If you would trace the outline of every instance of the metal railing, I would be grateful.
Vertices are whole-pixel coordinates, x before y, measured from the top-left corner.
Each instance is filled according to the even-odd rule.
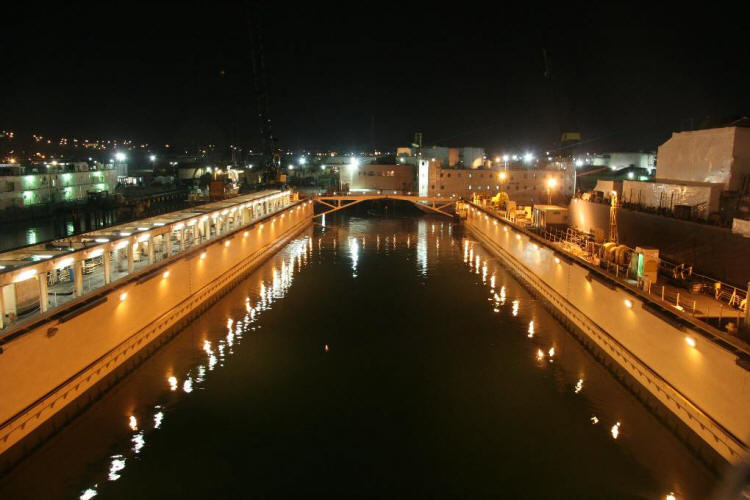
[[[102,231],[118,234],[117,239],[106,238],[95,232],[37,245],[35,250],[51,254],[63,250],[53,255],[43,255],[44,259],[25,262],[0,272],[0,336],[74,301],[127,276],[134,274],[211,240],[219,239],[228,233],[253,224],[258,220],[285,209],[295,200],[289,192],[244,196],[112,227]],[[19,250],[5,252],[0,257],[18,254],[17,258],[30,252],[29,246]],[[6,294],[13,304],[12,310],[6,310]],[[21,303],[19,292],[31,297],[25,303]],[[43,250],[49,244],[56,250]]]
[[[604,243],[595,242],[593,236],[570,227],[563,229],[556,227],[541,228],[526,226],[527,230],[554,244],[567,253],[575,255],[600,269],[612,277],[629,285],[633,285],[662,303],[721,329],[725,326],[731,333],[741,326],[747,304],[747,291],[716,279],[693,272],[692,267],[684,264],[677,264],[662,258],[659,259],[659,276],[668,282],[664,284],[654,284],[638,277],[637,272],[630,263],[630,257],[636,250],[626,247],[624,262],[618,262],[605,258]],[[501,219],[511,222],[502,211],[485,204],[484,209],[493,213]]]

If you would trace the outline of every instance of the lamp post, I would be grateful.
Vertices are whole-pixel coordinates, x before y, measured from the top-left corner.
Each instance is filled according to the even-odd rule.
[[[122,170],[121,172],[123,163],[126,161],[127,157],[124,152],[119,151],[114,153],[113,164],[117,173],[118,177],[127,177],[128,173],[127,168],[126,166],[123,172]]]
[[[498,178],[501,186],[502,188],[502,185],[505,181],[507,177],[507,175],[505,171],[499,173]]]
[[[551,194],[552,190],[556,185],[557,182],[555,178],[549,178],[547,181],[548,205],[549,203],[551,206]]]

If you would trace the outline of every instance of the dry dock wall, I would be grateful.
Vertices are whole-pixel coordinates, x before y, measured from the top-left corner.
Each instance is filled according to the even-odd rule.
[[[0,463],[6,467],[33,443],[20,442],[48,421],[55,420],[54,428],[64,423],[58,415],[75,413],[70,408],[81,406],[81,399],[90,399],[92,389],[127,364],[148,346],[160,343],[168,333],[173,332],[210,303],[214,297],[246,275],[311,223],[313,212],[312,202],[297,202],[285,210],[197,247],[192,251],[176,255],[126,279],[119,280],[93,294],[88,306],[79,307],[33,327],[4,344],[0,358]],[[39,437],[27,441],[40,441]]]
[[[469,206],[466,226],[484,245],[497,255],[537,293],[544,298],[577,333],[586,337],[586,343],[592,342],[664,407],[727,461],[734,462],[744,455],[750,435],[750,372],[737,364],[737,354],[717,344],[698,329],[659,309],[635,292],[609,279],[583,263],[557,252],[543,241],[509,224],[478,206]],[[688,338],[695,342],[695,347],[688,344]]]
[[[695,271],[743,288],[750,282],[750,239],[733,233],[727,228],[678,219],[670,217],[620,208],[617,217],[620,242],[633,248],[637,246],[658,248],[663,258],[678,263],[686,263],[694,266]],[[584,232],[589,232],[594,228],[601,228],[606,235],[608,231],[610,208],[609,204],[597,203],[574,198],[569,205],[569,223],[574,227]]]

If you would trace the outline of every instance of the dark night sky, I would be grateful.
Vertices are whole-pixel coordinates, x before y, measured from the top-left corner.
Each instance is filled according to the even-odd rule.
[[[333,8],[310,1],[305,8],[277,1],[262,8],[272,120],[282,148],[388,148],[409,142],[415,130],[423,131],[426,144],[485,146],[489,151],[546,147],[558,139],[563,122],[579,127],[593,149],[654,148],[672,132],[705,120],[750,114],[750,41],[745,9],[717,3],[660,7],[650,4],[556,3],[554,8],[523,1],[518,8],[452,2],[451,9],[417,4],[346,3]],[[150,143],[229,142],[235,127],[243,142],[258,143],[250,65],[247,15],[242,4],[101,4],[30,5],[5,11],[2,29],[2,93],[0,127],[55,136],[126,137]],[[548,51],[552,78],[545,78],[544,47]]]

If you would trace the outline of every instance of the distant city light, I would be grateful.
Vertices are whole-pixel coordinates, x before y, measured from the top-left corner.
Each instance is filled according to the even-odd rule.
[[[153,154],[149,156],[149,158],[151,162],[155,162],[156,160],[156,155],[153,155]]]
[[[304,157],[300,157],[298,161],[299,164],[301,165],[305,165],[306,163],[306,158]]]
[[[505,154],[502,156],[502,160],[505,162],[508,162],[510,158],[511,157],[507,154]]]
[[[534,155],[531,153],[526,153],[524,156],[524,162],[527,163],[531,163],[534,159]]]
[[[115,156],[115,160],[122,162],[126,160],[126,154],[122,152],[116,152],[114,156]]]

